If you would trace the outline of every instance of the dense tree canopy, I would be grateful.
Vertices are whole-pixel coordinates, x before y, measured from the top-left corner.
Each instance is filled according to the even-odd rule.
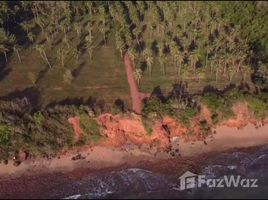
[[[98,50],[108,47],[119,54],[108,57],[120,60],[126,52],[132,61],[134,68],[134,76],[139,86],[143,84],[143,78],[146,77],[161,86],[160,78],[155,69],[159,67],[161,78],[171,79],[175,77],[182,86],[175,88],[176,82],[170,95],[165,93],[164,101],[154,97],[145,102],[142,115],[144,126],[150,129],[150,114],[155,113],[160,116],[167,115],[178,118],[185,126],[190,127],[190,119],[199,112],[199,103],[205,103],[212,113],[212,119],[215,124],[221,119],[230,117],[232,105],[238,100],[246,101],[259,119],[267,118],[268,62],[268,7],[266,2],[256,2],[166,1],[38,1],[0,1],[0,78],[3,73],[2,67],[15,59],[19,65],[12,65],[12,70],[22,67],[12,78],[14,82],[5,82],[9,86],[27,77],[21,74],[22,70],[26,71],[31,64],[36,68],[43,68],[35,71],[29,71],[28,77],[34,88],[44,88],[36,86],[45,73],[56,74],[44,80],[50,83],[62,77],[65,84],[72,85],[75,72],[80,70],[80,60],[91,62],[103,57],[95,57]],[[98,124],[89,116],[88,112],[98,115],[106,110],[103,101],[99,105],[81,107],[75,106],[61,106],[37,111],[23,101],[0,101],[0,160],[10,158],[16,151],[23,149],[33,155],[45,155],[63,148],[77,145],[72,142],[72,130],[66,119],[68,116],[79,115],[81,120],[81,125],[85,132],[94,131],[81,140],[81,144],[101,137],[99,133]],[[247,91],[233,90],[228,95],[223,89],[221,95],[204,92],[196,99],[183,90],[186,79],[195,82],[202,80],[207,84],[201,86],[208,86],[207,77],[217,83],[224,79],[224,84],[248,85],[254,82],[259,87],[256,94]],[[117,75],[114,68],[118,63],[112,62],[111,68],[99,68],[100,64],[96,64],[96,69],[86,73],[84,82],[89,82],[89,73],[95,74],[90,79],[101,79],[103,69],[108,69],[105,78]],[[70,94],[69,90],[58,84],[52,92],[63,91]],[[27,65],[22,63],[27,56],[38,61]],[[80,84],[88,89],[100,88],[98,84],[87,85]],[[115,88],[109,81],[105,80],[107,85],[111,85],[111,91]],[[114,82],[125,83],[119,81],[120,77],[115,77]],[[123,94],[118,92],[116,98]],[[93,65],[83,65],[92,68]],[[72,67],[68,66],[71,60]],[[81,90],[75,93],[76,97]],[[107,51],[109,56],[111,51]]]
[[[267,6],[259,6],[257,2],[161,2],[131,1],[123,2],[80,2],[74,1],[68,2],[61,1],[59,2],[0,2],[0,50],[7,63],[9,52],[14,51],[19,57],[19,50],[18,45],[24,45],[29,44],[34,45],[36,50],[40,53],[40,57],[44,60],[48,67],[52,67],[50,60],[46,55],[47,49],[56,45],[59,39],[64,44],[64,48],[59,48],[57,52],[57,61],[63,66],[68,55],[79,58],[79,54],[84,50],[88,52],[89,59],[93,59],[93,51],[99,45],[96,41],[96,35],[102,35],[104,46],[110,36],[121,54],[128,52],[136,66],[139,73],[141,65],[145,63],[150,76],[155,62],[159,62],[163,69],[164,76],[166,62],[172,60],[174,66],[177,70],[178,77],[183,79],[187,73],[195,74],[199,76],[209,71],[217,81],[219,73],[231,81],[235,73],[242,72],[244,78],[251,75],[254,70],[260,72],[259,68],[265,65],[267,70],[267,60],[265,60],[268,50],[267,22],[268,22]],[[256,51],[261,51],[264,56],[257,59],[262,59],[262,66],[256,65],[252,68],[252,61]],[[69,36],[71,31],[76,32],[76,38]]]

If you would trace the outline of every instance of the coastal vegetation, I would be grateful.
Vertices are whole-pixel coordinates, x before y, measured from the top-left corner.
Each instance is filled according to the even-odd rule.
[[[128,84],[124,68],[123,57],[126,53],[131,60],[135,79],[141,92],[150,93],[151,97],[145,100],[141,114],[143,123],[148,135],[152,134],[152,125],[155,120],[161,120],[166,116],[171,116],[189,129],[192,119],[200,114],[202,106],[206,106],[210,112],[212,123],[216,125],[222,121],[234,117],[233,106],[240,102],[246,103],[256,119],[263,120],[267,117],[268,107],[268,6],[266,2],[242,2],[154,1],[55,1],[48,2],[35,1],[1,1],[0,7],[0,161],[13,157],[14,153],[23,150],[31,156],[49,156],[62,149],[98,141],[104,138],[100,133],[101,127],[95,119],[103,113],[123,114],[131,112],[130,105],[131,103]],[[78,116],[83,134],[78,142],[74,142],[72,126],[68,122],[68,117]],[[208,123],[203,120],[200,124],[203,136],[209,131]]]

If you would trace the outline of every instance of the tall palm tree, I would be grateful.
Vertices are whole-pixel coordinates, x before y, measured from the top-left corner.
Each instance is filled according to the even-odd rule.
[[[5,57],[5,61],[7,64],[7,54],[8,48],[4,47],[6,46],[2,44],[0,44],[0,53],[3,53]]]
[[[196,65],[198,61],[199,61],[201,56],[199,51],[200,50],[196,49],[191,52],[189,57],[191,65],[194,71],[194,74],[196,74]]]
[[[116,48],[120,51],[121,57],[123,57],[123,53],[125,45],[120,33],[121,32],[116,32],[115,37]]]
[[[160,43],[157,44],[157,45],[159,52],[159,54],[158,59],[160,64],[162,68],[163,75],[166,76],[166,65],[165,67],[166,59],[166,55],[164,53],[164,44]]]
[[[130,56],[131,62],[132,60],[133,68],[135,66],[136,54],[135,50],[131,47],[130,48],[129,47],[127,51],[129,58]]]
[[[75,30],[78,38],[79,38],[81,34],[81,31],[80,24],[76,22],[72,25],[74,26],[74,30]]]
[[[179,51],[177,51],[174,56],[176,64],[177,62],[178,64],[179,65],[175,64],[178,66],[176,66],[178,69],[178,76],[182,75],[181,74],[181,69],[184,62],[184,55]]]
[[[137,82],[139,87],[140,87],[140,83],[142,76],[142,70],[140,68],[136,68],[134,72],[134,77]]]
[[[43,58],[44,59],[47,64],[48,64],[51,69],[52,67],[47,57],[45,50],[44,45],[36,45],[35,48],[39,53],[42,59]]]
[[[153,58],[151,49],[146,48],[143,53],[143,55],[145,59],[146,63],[148,67],[149,75],[151,78],[152,74],[152,70]]]
[[[21,58],[19,53],[19,49],[21,49],[17,46],[19,45],[15,45],[14,44],[13,49],[16,53],[20,63],[21,63]]]
[[[32,42],[33,44],[34,40],[34,36],[32,32],[29,32],[27,35],[27,36],[31,43]]]
[[[57,51],[57,57],[60,61],[62,67],[66,66],[65,65],[65,60],[66,52],[63,48],[59,48]]]
[[[163,76],[166,76],[166,65],[165,67],[166,61],[166,57],[163,55],[159,55],[158,59],[160,64],[162,67]]]

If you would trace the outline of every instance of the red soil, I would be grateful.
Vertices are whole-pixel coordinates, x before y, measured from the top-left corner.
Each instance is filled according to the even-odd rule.
[[[140,146],[144,144],[157,147],[160,150],[165,150],[169,148],[173,137],[178,137],[183,138],[189,141],[203,140],[205,138],[202,135],[200,121],[206,120],[209,126],[213,128],[210,111],[206,107],[202,107],[201,113],[190,120],[190,127],[188,128],[184,126],[181,122],[170,117],[166,116],[161,120],[157,119],[153,122],[152,129],[152,134],[148,135],[143,125],[141,116],[133,113],[130,115],[113,115],[109,113],[103,114],[96,118],[97,121],[101,127],[101,134],[107,139],[100,144],[104,145],[115,146],[120,147],[124,145],[129,143],[134,144]],[[256,125],[257,121],[254,118],[247,105],[242,103],[237,103],[233,108],[236,117],[225,121],[220,124],[225,125],[230,127],[234,127],[241,128],[247,125],[248,123],[252,123]],[[82,134],[82,132],[79,126],[79,117],[74,117],[67,120],[72,124],[74,128],[75,136],[75,142],[79,139]],[[268,119],[267,121],[262,123],[268,123]],[[187,134],[191,132],[194,134]]]
[[[234,105],[232,109],[235,114],[235,117],[227,120],[223,124],[230,127],[235,127],[239,129],[243,127],[249,123],[250,122],[254,124],[256,124],[257,123],[255,119],[253,119],[253,115],[251,111],[250,111],[248,106],[244,103],[238,103]]]
[[[169,146],[170,142],[169,141],[169,136],[162,126],[162,124],[160,121],[156,121],[152,128],[154,132],[150,136],[146,134],[146,132],[142,123],[140,115],[134,115],[130,117],[126,117],[118,115],[114,115],[107,113],[99,116],[97,120],[102,127],[102,134],[107,137],[108,144],[112,144],[116,146],[121,146],[129,142],[136,145],[148,144],[149,145],[154,145],[160,148],[164,149]]]
[[[77,117],[70,117],[68,120],[69,123],[73,126],[74,134],[74,143],[78,141],[81,137],[83,134],[83,133],[80,127],[80,121],[79,117],[75,116]]]
[[[139,92],[137,84],[135,80],[130,58],[129,57],[126,53],[124,56],[124,61],[125,69],[129,86],[130,88],[130,93],[132,101],[132,109],[135,113],[140,114],[141,114],[142,107],[142,103],[143,99],[148,98],[149,98],[151,94],[149,93],[143,93]]]

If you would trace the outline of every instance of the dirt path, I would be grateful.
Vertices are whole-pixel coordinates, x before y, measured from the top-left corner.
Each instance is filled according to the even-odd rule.
[[[127,76],[128,83],[130,88],[130,93],[132,101],[132,110],[138,114],[141,114],[142,106],[142,102],[144,98],[148,98],[152,94],[144,93],[139,92],[137,84],[134,78],[134,75],[133,70],[131,65],[131,61],[128,55],[126,53],[124,56],[124,63],[125,69]]]

